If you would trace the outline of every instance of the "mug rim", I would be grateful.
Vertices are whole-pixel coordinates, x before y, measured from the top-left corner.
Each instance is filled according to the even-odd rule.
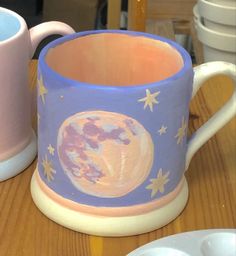
[[[192,70],[192,62],[191,58],[189,54],[182,46],[175,42],[170,39],[160,36],[144,32],[133,31],[129,30],[111,30],[91,30],[79,32],[61,37],[52,41],[43,48],[39,56],[38,64],[38,75],[42,75],[42,70],[47,72],[47,74],[58,79],[64,83],[69,84],[76,86],[80,85],[81,86],[90,86],[90,88],[99,89],[114,89],[119,90],[131,88],[150,88],[150,87],[168,83],[176,80],[183,76],[187,71]],[[162,41],[160,42],[166,43],[171,46],[180,54],[183,61],[183,65],[179,71],[165,79],[159,81],[155,81],[151,83],[140,84],[130,85],[129,86],[125,85],[107,85],[90,83],[77,80],[66,77],[62,75],[54,70],[47,64],[46,60],[46,56],[49,50],[58,46],[63,43],[85,36],[96,34],[109,34],[107,33],[121,34],[125,34],[131,36],[137,36],[149,38],[155,40]]]
[[[20,16],[20,15],[13,11],[9,9],[2,7],[0,7],[0,12],[7,13],[13,16],[18,20],[20,24],[20,28],[19,29],[15,34],[8,38],[2,41],[0,41],[0,46],[8,43],[15,40],[17,38],[24,33],[26,27],[26,23],[23,17]]]

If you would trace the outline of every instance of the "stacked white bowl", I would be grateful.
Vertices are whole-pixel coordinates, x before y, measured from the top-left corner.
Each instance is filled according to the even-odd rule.
[[[203,46],[204,62],[220,60],[230,62],[236,64],[236,0],[198,0],[198,2],[193,9],[195,26],[197,30],[198,39],[202,42]]]

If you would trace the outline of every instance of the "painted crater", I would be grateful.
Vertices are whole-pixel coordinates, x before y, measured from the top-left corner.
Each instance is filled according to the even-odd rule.
[[[122,114],[112,112],[98,111],[90,111],[86,112],[81,112],[69,117],[64,121],[59,129],[57,147],[59,158],[63,169],[75,187],[82,192],[92,195],[106,198],[123,196],[132,191],[145,181],[150,172],[153,161],[153,143],[150,135],[142,125],[137,120]]]

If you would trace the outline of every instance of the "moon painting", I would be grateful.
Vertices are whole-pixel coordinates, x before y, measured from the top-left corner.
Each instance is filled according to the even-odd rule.
[[[60,163],[65,173],[76,188],[82,192],[91,195],[104,198],[121,197],[131,192],[144,182],[149,174],[153,163],[154,148],[151,136],[147,130],[136,120],[123,114],[113,112],[101,111],[87,111],[77,113],[67,118],[60,126],[57,139],[57,149]]]

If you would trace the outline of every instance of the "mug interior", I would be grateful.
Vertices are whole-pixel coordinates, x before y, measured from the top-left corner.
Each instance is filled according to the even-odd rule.
[[[8,39],[15,35],[20,29],[21,25],[20,22],[17,17],[12,14],[11,13],[4,10],[5,9],[0,9],[0,42]]]
[[[45,58],[47,65],[62,76],[68,78],[81,82],[98,85],[123,86],[130,86],[147,84],[163,80],[172,76],[181,70],[184,64],[181,54],[172,46],[162,41],[143,36],[138,36],[120,33],[100,33],[96,34],[92,34],[80,37],[67,41],[49,49]]]

